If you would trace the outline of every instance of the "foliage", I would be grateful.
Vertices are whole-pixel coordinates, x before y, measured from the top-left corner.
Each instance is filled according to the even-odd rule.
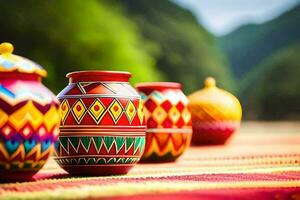
[[[245,114],[247,118],[256,119],[268,119],[266,120],[275,119],[300,119],[300,110],[299,106],[300,98],[300,65],[300,59],[299,55],[300,49],[300,42],[299,42],[278,51],[266,59],[249,74],[242,84],[241,96],[243,96]]]
[[[0,34],[0,41],[10,41],[15,45],[16,51],[15,53],[30,58],[44,66],[47,70],[49,75],[46,81],[47,85],[56,92],[65,87],[67,81],[64,76],[68,72],[76,70],[93,69],[118,70],[126,70],[133,73],[133,82],[144,81],[162,80],[159,71],[155,69],[155,59],[149,55],[145,47],[147,43],[140,35],[135,25],[123,15],[119,7],[104,1],[88,0],[90,1],[71,0],[37,1],[33,0],[23,1],[12,1],[0,0],[1,10],[0,15],[2,20],[0,22],[1,29]]]
[[[116,0],[115,2],[126,6],[128,16],[137,23],[145,38],[152,41],[152,45],[148,48],[157,61],[158,68],[163,71],[168,81],[175,81],[183,83],[185,91],[189,93],[202,87],[203,79],[207,76],[213,76],[217,78],[220,86],[230,90],[233,89],[233,79],[225,59],[217,48],[213,36],[206,31],[198,22],[194,16],[190,12],[167,0],[156,0],[152,1],[146,0]]]

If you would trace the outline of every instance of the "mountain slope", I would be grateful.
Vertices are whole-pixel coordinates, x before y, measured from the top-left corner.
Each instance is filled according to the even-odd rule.
[[[300,49],[300,41],[276,52],[271,56],[266,59],[252,71],[242,83],[242,87],[241,94],[245,112],[244,113],[245,117],[249,119],[281,120],[284,119],[300,119],[300,108],[299,104],[300,100],[300,59],[299,55]]]
[[[254,67],[258,64],[264,59],[270,55],[275,51],[296,41],[300,40],[300,5],[299,5],[277,18],[269,22],[263,24],[257,25],[248,25],[244,26],[229,34],[218,39],[219,45],[223,51],[227,56],[230,62],[234,74],[237,78],[241,78]]]
[[[138,26],[143,33],[145,38],[152,42],[152,46],[149,47],[149,50],[156,59],[158,68],[163,71],[169,81],[175,81],[183,83],[185,92],[190,92],[202,87],[204,77],[210,75],[216,77],[221,86],[227,89],[231,89],[233,85],[233,81],[231,73],[224,57],[219,51],[215,42],[215,38],[202,27],[191,13],[185,9],[170,1],[164,0],[156,0],[152,1],[146,0],[115,0],[125,7],[128,15]]]

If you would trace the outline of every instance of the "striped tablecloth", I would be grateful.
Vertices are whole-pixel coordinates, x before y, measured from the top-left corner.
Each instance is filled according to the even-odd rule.
[[[85,198],[100,198],[141,199],[159,199],[163,197],[169,197],[173,199],[250,199],[300,199],[300,135],[296,134],[257,134],[246,133],[242,134],[237,134],[228,145],[222,146],[194,147],[189,148],[181,158],[176,163],[152,164],[140,164],[130,171],[129,175],[121,176],[99,177],[74,177],[70,176],[60,168],[51,158],[44,168],[36,175],[32,181],[19,183],[0,183],[0,199],[19,198],[51,199],[52,198],[70,199]]]

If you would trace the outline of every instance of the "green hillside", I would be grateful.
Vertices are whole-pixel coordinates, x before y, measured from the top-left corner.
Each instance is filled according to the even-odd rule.
[[[278,119],[276,120],[289,119],[300,119],[300,108],[299,104],[300,100],[300,58],[299,54],[300,50],[300,41],[276,52],[271,56],[266,59],[251,72],[247,76],[247,78],[243,81],[241,95],[243,97],[244,115],[249,119],[264,119],[271,120]]]
[[[67,82],[65,75],[68,72],[76,70],[98,69],[101,70],[125,70],[130,71],[133,75],[132,82],[162,80],[161,74],[155,64],[155,58],[148,53],[146,48],[147,42],[141,35],[135,24],[124,15],[119,7],[104,1],[91,0],[87,1],[73,0],[35,1],[36,0],[20,1],[10,1],[0,0],[1,9],[0,16],[2,20],[0,20],[0,41],[11,41],[15,46],[15,53],[30,58],[44,66],[48,72],[48,76],[45,82],[53,91],[58,92],[66,86]]]
[[[152,1],[146,0],[117,0],[117,2],[125,6],[128,16],[135,21],[146,39],[152,42],[152,46],[149,47],[151,53],[155,58],[157,62],[157,66],[164,74],[168,81],[177,81],[182,83],[186,92],[191,92],[202,87],[204,77],[209,75],[217,77],[219,85],[228,89],[232,89],[233,83],[232,76],[225,59],[218,49],[213,35],[207,32],[198,22],[191,12],[167,0],[156,0]]]
[[[58,92],[68,83],[64,75],[69,71],[90,69],[109,70],[124,70],[129,71],[133,74],[132,83],[144,81],[158,81],[162,80],[182,82],[187,93],[202,87],[204,76],[212,75],[217,78],[221,86],[231,89],[232,85],[232,77],[224,58],[218,50],[213,36],[200,26],[194,16],[186,10],[167,0],[159,1],[152,1],[142,0],[136,1],[124,0],[91,0],[87,1],[71,0],[37,1],[32,0],[24,1],[10,1],[0,0],[1,10],[0,14],[1,20],[0,41],[9,41],[15,45],[16,53],[32,59],[46,68],[49,75],[45,82],[53,91]]]
[[[273,20],[263,24],[257,25],[254,24],[243,26],[235,31],[223,37],[219,38],[219,44],[224,53],[226,54],[231,64],[234,75],[238,78],[243,78],[251,69],[257,65],[263,60],[274,52],[300,39],[300,5],[296,7],[277,18]]]

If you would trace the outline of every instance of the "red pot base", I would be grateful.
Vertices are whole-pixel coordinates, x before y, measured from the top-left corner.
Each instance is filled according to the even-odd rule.
[[[25,181],[29,181],[33,179],[32,177],[39,171],[5,171],[0,174],[1,178],[1,180],[0,182],[8,182]]]
[[[100,166],[73,166],[67,167],[69,166],[63,166],[62,168],[70,174],[72,175],[81,176],[102,176],[119,175],[123,175],[128,173],[129,171],[134,165],[122,166],[106,166],[102,165]]]
[[[194,131],[194,135],[192,139],[192,145],[221,145],[226,143],[226,142],[231,136],[234,132],[206,132]]]

